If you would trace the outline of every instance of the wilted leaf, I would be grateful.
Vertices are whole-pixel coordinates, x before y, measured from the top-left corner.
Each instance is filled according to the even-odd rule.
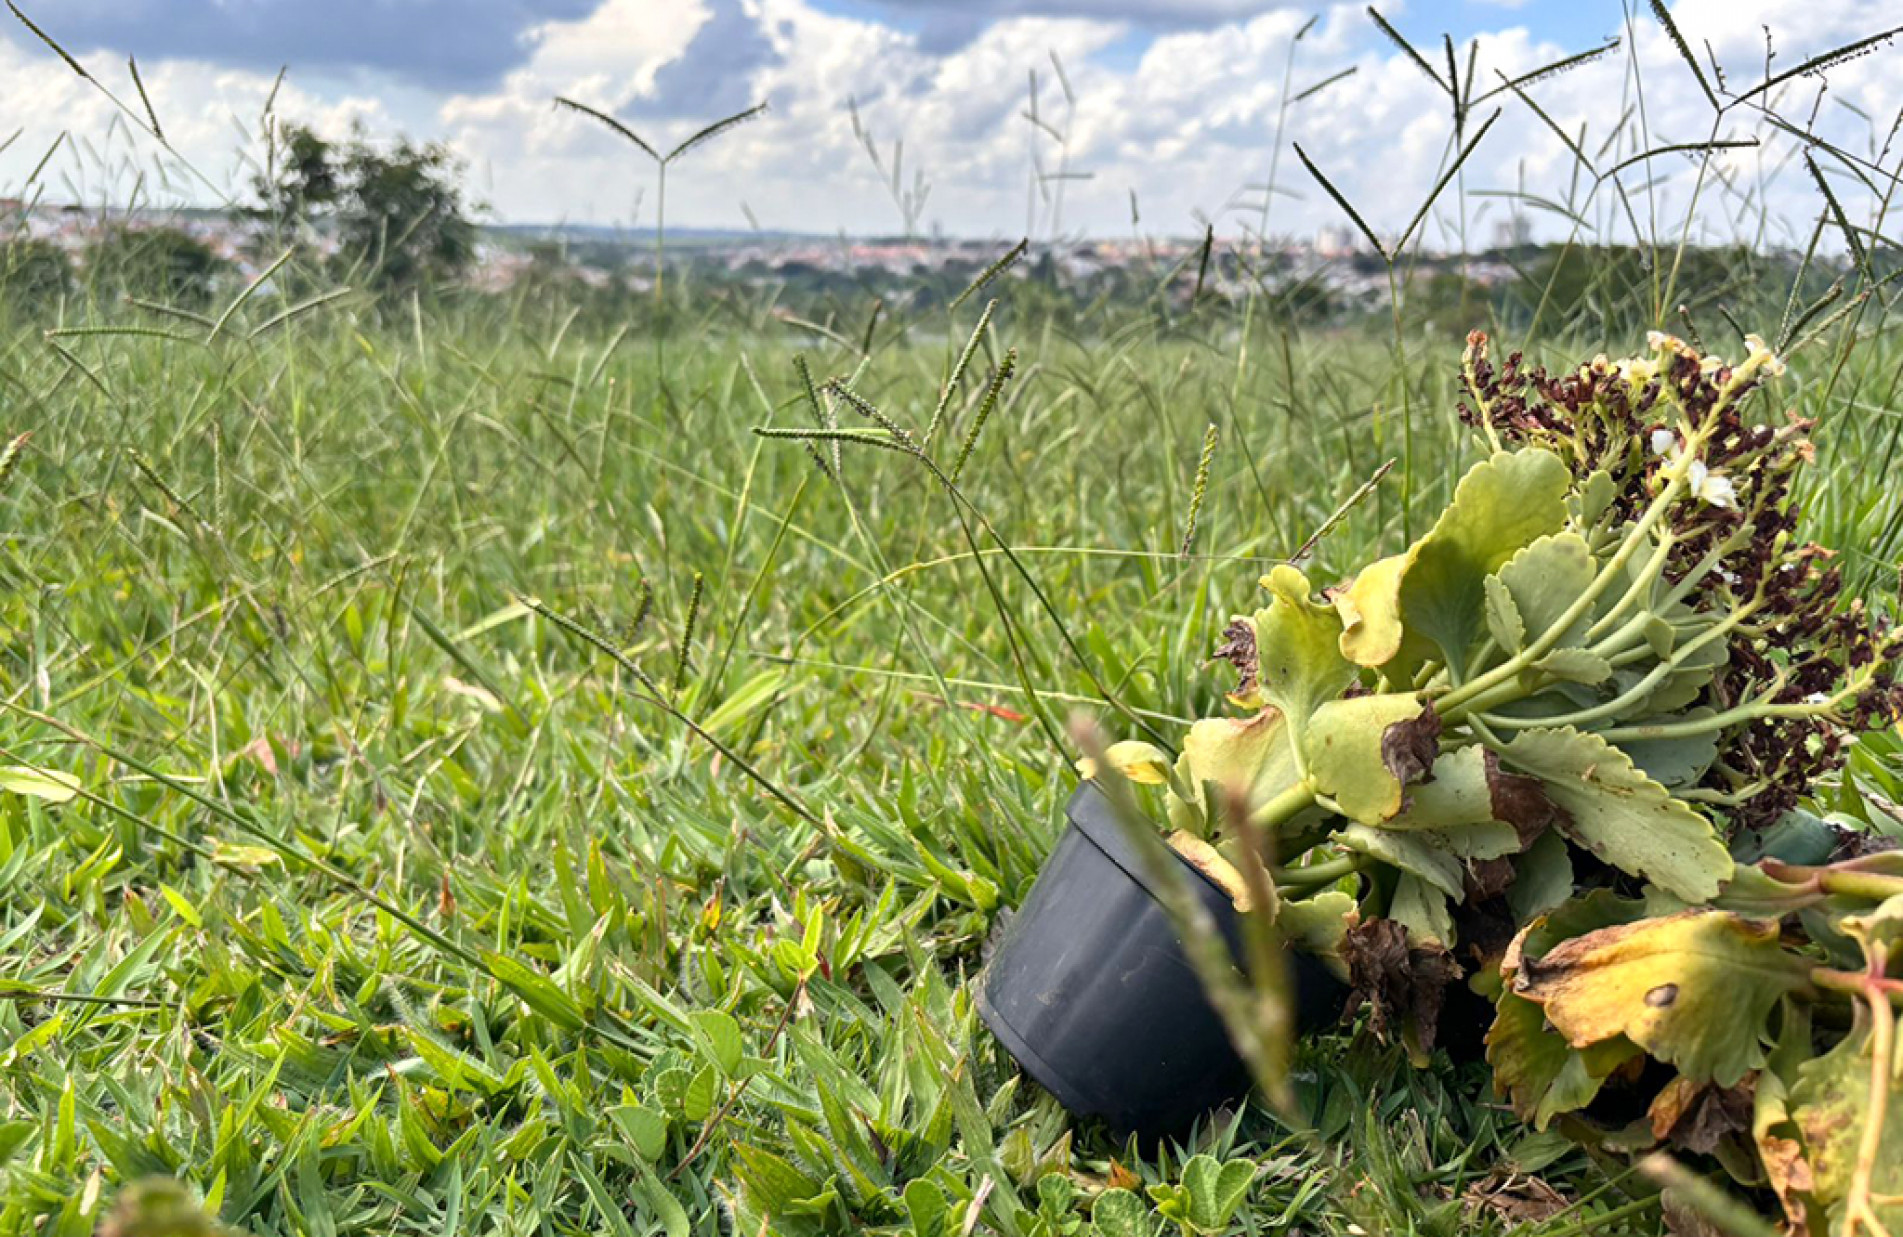
[[[1543,1179],[1529,1174],[1496,1170],[1491,1176],[1468,1187],[1462,1196],[1468,1207],[1500,1217],[1510,1229],[1539,1223],[1568,1211],[1572,1205],[1567,1198]]]
[[[1712,1154],[1725,1139],[1750,1132],[1754,1093],[1754,1078],[1729,1088],[1695,1081],[1681,1074],[1660,1090],[1647,1111],[1655,1139],[1697,1154]]]
[[[1788,1096],[1789,1111],[1809,1169],[1812,1202],[1838,1214],[1850,1188],[1857,1159],[1872,1120],[1871,1091],[1874,1038],[1865,1027],[1847,1037],[1826,1054],[1799,1065]],[[1894,1232],[1903,1231],[1903,1101],[1895,1086],[1896,1062],[1890,1064],[1892,1083],[1881,1130],[1870,1188],[1877,1217]]]
[[[1543,1006],[1547,1020],[1578,1049],[1623,1035],[1694,1080],[1732,1087],[1765,1061],[1763,1039],[1771,1009],[1786,995],[1807,986],[1808,964],[1781,948],[1777,924],[1747,920],[1729,912],[1691,912],[1604,928],[1561,942],[1538,958],[1521,955],[1511,990]]]
[[[1711,900],[1732,875],[1733,861],[1709,821],[1640,772],[1626,755],[1596,735],[1567,728],[1523,730],[1500,753],[1505,763],[1542,780],[1547,797],[1567,815],[1558,825],[1574,841],[1614,867],[1647,878],[1694,905]]]
[[[1212,653],[1212,659],[1229,663],[1237,675],[1237,684],[1226,696],[1239,707],[1258,710],[1264,702],[1259,689],[1259,670],[1255,628],[1252,619],[1237,616],[1223,629],[1223,641]]]
[[[1433,736],[1438,733],[1438,719],[1411,693],[1392,693],[1328,701],[1316,710],[1300,738],[1316,791],[1335,800],[1351,819],[1372,825],[1385,821],[1401,810],[1407,782],[1416,779],[1432,761]]]
[[[1221,888],[1230,898],[1238,911],[1245,911],[1252,908],[1246,883],[1235,866],[1207,841],[1185,831],[1175,830],[1167,839],[1169,846],[1188,863]]]
[[[1815,1184],[1789,1111],[1789,1088],[1786,1080],[1795,1077],[1800,1066],[1812,1059],[1813,1039],[1809,1005],[1794,1001],[1785,1003],[1778,1042],[1771,1051],[1766,1067],[1758,1074],[1751,1131],[1767,1183],[1779,1199],[1794,1232],[1803,1232],[1808,1209],[1806,1201]]]
[[[1380,666],[1397,658],[1407,641],[1400,609],[1400,590],[1406,574],[1415,559],[1412,551],[1379,559],[1365,566],[1333,600],[1343,623],[1340,652],[1349,659],[1363,666]],[[1393,678],[1412,680],[1408,667],[1432,657],[1432,648],[1423,640],[1416,639]]]
[[[1206,786],[1213,785],[1241,794],[1252,809],[1299,780],[1287,725],[1278,711],[1267,707],[1255,715],[1244,719],[1212,718],[1196,721],[1187,733],[1176,773],[1196,798],[1190,806],[1198,828],[1192,828],[1173,811],[1171,822],[1191,832],[1208,833],[1208,815],[1214,805],[1207,801]]]
[[[1370,1030],[1384,1042],[1398,1034],[1416,1063],[1424,1063],[1433,1048],[1446,985],[1459,978],[1459,968],[1446,949],[1433,943],[1413,944],[1403,926],[1392,920],[1376,918],[1349,929],[1340,946],[1350,974],[1351,993],[1345,1016],[1351,1017],[1365,1005],[1370,1011]]]
[[[1392,829],[1439,829],[1496,821],[1512,826],[1524,846],[1564,819],[1564,813],[1548,798],[1539,780],[1504,770],[1494,752],[1476,745],[1442,752],[1433,763],[1428,777],[1409,787],[1403,811],[1384,825]]]

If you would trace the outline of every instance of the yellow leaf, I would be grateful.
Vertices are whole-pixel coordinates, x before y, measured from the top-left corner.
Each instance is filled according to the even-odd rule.
[[[1402,773],[1412,780],[1433,763],[1432,751],[1414,765],[1402,764],[1390,737],[1391,729],[1423,723],[1423,705],[1413,693],[1391,693],[1332,700],[1315,710],[1302,741],[1315,790],[1335,800],[1352,820],[1376,825],[1398,814],[1404,802],[1405,790]],[[1430,750],[1439,726],[1428,713],[1423,741]]]
[[[1238,870],[1208,842],[1189,833],[1179,830],[1169,835],[1168,844],[1187,862],[1227,893],[1238,911],[1248,911],[1252,905],[1245,882]]]
[[[1106,763],[1133,783],[1148,785],[1162,785],[1168,783],[1171,758],[1154,744],[1132,740],[1111,744],[1104,752]],[[1078,761],[1077,766],[1080,775],[1086,779],[1094,778],[1098,774],[1097,762],[1088,756]]]
[[[1764,1038],[1771,1009],[1784,997],[1808,986],[1808,965],[1782,948],[1777,922],[1750,920],[1726,911],[1692,911],[1599,929],[1562,942],[1538,959],[1520,958],[1512,991],[1542,1006],[1548,1022],[1576,1049],[1624,1035],[1656,1058],[1675,1065],[1694,1082],[1733,1086],[1765,1062]]]

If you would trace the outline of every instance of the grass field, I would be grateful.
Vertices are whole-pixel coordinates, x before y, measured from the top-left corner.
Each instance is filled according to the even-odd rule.
[[[447,148],[401,146],[404,215],[290,192],[273,89],[252,135],[256,201],[229,204],[287,262],[248,287],[188,242],[155,260],[156,232],[106,226],[80,281],[54,246],[0,239],[0,594],[0,1235],[186,1237],[197,1234],[908,1234],[912,1237],[1461,1233],[1766,1233],[1747,1216],[1716,1229],[1630,1158],[1523,1125],[1497,1095],[1473,1027],[1449,1026],[1427,1068],[1352,1022],[1299,1045],[1293,1114],[1253,1099],[1158,1148],[1075,1123],[1019,1070],[975,1016],[972,982],[1058,835],[1084,728],[1172,745],[1184,723],[1226,707],[1210,654],[1271,565],[1294,559],[1321,586],[1423,533],[1479,450],[1457,416],[1457,365],[1470,328],[1558,367],[1640,350],[1649,327],[1731,354],[1758,331],[1791,363],[1773,398],[1816,423],[1805,532],[1836,552],[1844,593],[1894,615],[1903,542],[1903,342],[1896,325],[1895,129],[1843,102],[1870,130],[1845,148],[1819,83],[1891,36],[1777,61],[1729,79],[1654,5],[1626,7],[1625,38],[1492,86],[1450,38],[1424,56],[1376,13],[1380,32],[1446,93],[1451,125],[1433,184],[1398,186],[1367,217],[1413,221],[1379,236],[1326,177],[1341,153],[1283,148],[1287,111],[1353,69],[1283,99],[1259,219],[1290,181],[1363,239],[1352,296],[1281,272],[1271,247],[1215,231],[1177,265],[1132,263],[1099,293],[1051,286],[1045,249],[953,302],[961,273],[921,272],[915,289],[696,282],[691,262],[595,293],[543,269],[504,295],[394,267],[424,223],[454,227],[443,271],[466,271],[478,234],[446,179],[461,173]],[[1903,836],[1903,730],[1866,734],[1808,806]],[[1565,152],[1553,184],[1488,189],[1465,161],[1506,109]],[[1712,113],[1668,136],[1647,116],[1638,39],[1669,43]],[[1615,50],[1629,67],[1604,116],[1562,129],[1531,92]],[[1489,287],[1466,280],[1469,233],[1502,198],[1557,239],[1478,255],[1518,276]],[[183,165],[132,62],[121,137]],[[85,182],[143,193],[143,166],[62,133]],[[127,299],[144,267],[216,286],[188,309]],[[1185,1199],[1246,1176],[1235,1215],[1211,1219]],[[1160,1202],[1134,1220],[1091,1208],[1114,1185]],[[24,28],[98,89],[102,82],[30,20]],[[56,143],[17,193],[49,193]],[[391,168],[356,139],[344,166]]]
[[[1107,1180],[1172,1183],[1194,1150],[1261,1165],[1234,1232],[1486,1232],[1534,1173],[1572,1203],[1540,1232],[1655,1232],[1662,1222],[1656,1184],[1513,1121],[1473,1060],[1420,1070],[1349,1029],[1305,1048],[1298,1087],[1319,1137],[1302,1136],[1255,1105],[1156,1155],[1068,1123],[975,1021],[969,987],[997,918],[1029,888],[1073,782],[1063,726],[1079,710],[1120,735],[1219,709],[1221,684],[1204,659],[1266,565],[1296,552],[1389,460],[1394,468],[1312,548],[1312,574],[1326,580],[1420,527],[1472,451],[1455,419],[1452,378],[1463,331],[1292,333],[1226,309],[1169,325],[1138,315],[1075,339],[1014,317],[1009,279],[993,327],[929,449],[948,468],[975,426],[989,369],[1013,346],[1019,365],[959,476],[966,512],[908,456],[845,444],[834,480],[795,443],[751,431],[815,423],[793,357],[804,346],[815,380],[846,374],[895,421],[922,433],[982,299],[877,330],[869,353],[795,331],[676,331],[666,346],[566,326],[557,308],[338,302],[250,338],[274,311],[242,308],[222,330],[41,336],[45,321],[15,320],[0,343],[1,429],[33,432],[1,490],[5,624],[0,817],[1,1232],[89,1233],[128,1181],[175,1173],[227,1224],[262,1233],[1072,1233],[1085,1222],[1048,1171],[1083,1197]],[[1876,314],[1846,319],[1793,358],[1792,407],[1821,420],[1816,518],[1859,586],[1891,590],[1903,511],[1894,484],[1902,349]],[[1190,555],[1179,554],[1206,425],[1221,432]],[[1558,359],[1626,345],[1557,333],[1541,349]],[[1891,777],[1879,743],[1852,761],[1864,779]]]

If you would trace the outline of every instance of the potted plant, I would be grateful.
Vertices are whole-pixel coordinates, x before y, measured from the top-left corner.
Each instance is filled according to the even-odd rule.
[[[1184,943],[1183,912],[1220,937],[1227,955],[1214,964],[1243,960],[1242,916],[1250,909],[1246,893],[1227,861],[1215,862],[1206,844],[1167,850],[1120,823],[1112,791],[1086,779],[1067,803],[1067,827],[1010,926],[977,991],[978,1013],[1023,1068],[1073,1113],[1101,1119],[1114,1128],[1148,1134],[1171,1134],[1246,1090],[1251,1078]],[[1340,1017],[1342,987],[1317,956],[1297,953],[1289,958],[1296,1008],[1304,1013],[1306,1030]]]
[[[1462,363],[1463,415],[1489,446],[1424,536],[1325,592],[1288,564],[1262,578],[1268,604],[1233,621],[1217,654],[1235,668],[1238,714],[1195,722],[1174,757],[1146,744],[1113,744],[1103,760],[1162,798],[1175,847],[1225,891],[1243,888],[1251,851],[1282,856],[1271,913],[1288,936],[1334,958],[1378,1032],[1427,1052],[1447,986],[1459,982],[1497,1004],[1487,1046],[1502,1092],[1536,1124],[1587,1109],[1603,1090],[1637,1091],[1646,1124],[1623,1143],[1673,1139],[1777,1190],[1790,1214],[1894,1215],[1903,1205],[1903,1137],[1877,1076],[1898,1063],[1889,1004],[1903,994],[1893,955],[1903,935],[1903,865],[1893,854],[1832,854],[1859,844],[1798,807],[1842,761],[1851,736],[1896,716],[1898,637],[1860,602],[1845,600],[1832,556],[1799,535],[1798,478],[1812,456],[1806,421],[1766,415],[1760,393],[1784,366],[1755,336],[1735,365],[1655,331],[1644,354],[1555,374],[1492,361],[1484,335],[1472,335]],[[1041,885],[993,971],[1062,925]],[[1870,1099],[1852,1102],[1842,1084],[1855,1077]]]

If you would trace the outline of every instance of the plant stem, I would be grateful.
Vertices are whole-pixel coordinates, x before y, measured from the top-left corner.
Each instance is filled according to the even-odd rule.
[[[1899,994],[1891,993],[1889,1001],[1876,994],[1865,994],[1871,1017],[1871,1068],[1864,1127],[1845,1202],[1844,1233],[1849,1237],[1866,1227],[1871,1233],[1884,1234],[1888,1232],[1872,1205],[1873,1181],[1887,1124],[1887,1109],[1894,1072],[1895,1013],[1891,1003]],[[1884,949],[1867,943],[1873,971],[1880,966]],[[1873,973],[1868,979],[1873,986],[1882,978]]]
[[[1694,738],[1755,720],[1774,718],[1802,718],[1824,715],[1863,691],[1868,685],[1870,674],[1866,673],[1822,701],[1808,702],[1772,703],[1773,698],[1783,685],[1781,681],[1753,701],[1707,717],[1671,724],[1656,724],[1616,727],[1603,732],[1603,737],[1610,743],[1632,740],[1658,740]]]
[[[1362,869],[1368,861],[1365,855],[1351,854],[1303,866],[1286,868],[1278,867],[1272,870],[1278,888],[1313,887],[1333,883]]]
[[[1728,634],[1759,608],[1755,599],[1753,604],[1735,612],[1676,649],[1627,690],[1599,705],[1565,714],[1535,718],[1500,717],[1489,714],[1486,719],[1489,724],[1516,728],[1570,726],[1582,726],[1616,717],[1625,710],[1642,702],[1661,683],[1698,651],[1712,641]],[[1486,706],[1477,700],[1468,706],[1476,713]],[[1604,645],[1594,652],[1605,652]]]
[[[1823,871],[1817,878],[1820,889],[1826,893],[1838,894],[1868,899],[1881,902],[1903,893],[1903,876],[1890,876],[1868,872],[1840,871]]]
[[[1272,831],[1316,804],[1316,791],[1305,778],[1290,786],[1250,813],[1249,822],[1259,828]]]
[[[1670,467],[1666,484],[1592,582],[1545,632],[1518,654],[1502,662],[1491,671],[1446,694],[1436,706],[1445,722],[1459,722],[1472,710],[1469,703],[1480,694],[1509,681],[1551,651],[1574,625],[1591,612],[1592,605],[1623,575],[1626,566],[1682,494],[1691,463],[1709,430],[1693,435],[1678,460]],[[1717,425],[1716,411],[1707,424]]]

